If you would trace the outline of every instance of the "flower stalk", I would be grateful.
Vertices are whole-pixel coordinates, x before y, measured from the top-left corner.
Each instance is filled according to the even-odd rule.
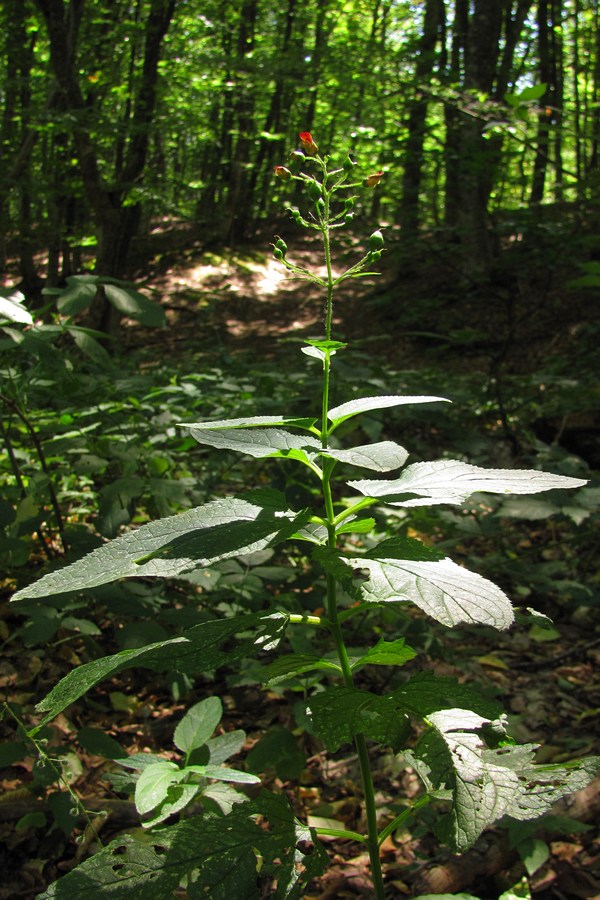
[[[305,227],[320,231],[326,271],[325,279],[289,261],[286,256],[287,248],[280,237],[273,246],[274,255],[294,276],[319,284],[326,292],[324,341],[316,343],[321,355],[323,367],[320,435],[322,450],[328,449],[330,429],[328,416],[332,358],[341,345],[332,340],[334,290],[346,279],[366,274],[366,267],[381,256],[384,240],[381,230],[373,232],[368,240],[368,252],[356,263],[337,276],[333,273],[331,232],[351,222],[356,197],[346,196],[341,211],[334,211],[335,194],[342,188],[346,190],[362,186],[373,187],[380,182],[383,172],[372,174],[360,181],[349,181],[358,165],[348,156],[342,168],[329,170],[328,159],[319,155],[318,146],[309,132],[301,132],[300,139],[302,150],[291,153],[289,167],[275,166],[275,175],[284,181],[295,180],[304,183],[314,211],[304,218],[298,209],[292,212],[294,220]],[[357,733],[353,737],[361,774],[367,831],[366,836],[355,836],[368,846],[375,900],[384,900],[384,885],[379,850],[381,840],[378,832],[376,800],[367,743],[364,733]],[[329,572],[326,577],[326,593],[325,604],[328,627],[335,645],[344,684],[349,688],[355,687],[352,668],[344,638],[337,594],[337,582]],[[323,519],[328,535],[327,544],[330,549],[337,549],[337,526],[348,515],[345,511],[336,516],[331,481],[336,461],[324,456],[321,481],[325,514]],[[303,172],[303,166],[317,168],[317,174]]]

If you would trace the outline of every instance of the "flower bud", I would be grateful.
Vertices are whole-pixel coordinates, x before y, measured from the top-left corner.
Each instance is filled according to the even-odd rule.
[[[317,155],[318,151],[318,146],[314,141],[310,132],[303,132],[299,135],[302,147],[306,155],[313,157]]]
[[[289,169],[282,165],[274,166],[274,171],[275,175],[285,181],[290,180],[292,176],[292,174]]]
[[[312,200],[317,201],[322,198],[322,186],[316,181],[312,181],[309,186],[308,190],[309,196]]]
[[[368,253],[367,259],[368,263],[377,262],[381,257],[381,250],[373,250]]]
[[[285,256],[288,249],[287,245],[283,239],[278,238],[274,246],[276,250],[277,249]]]
[[[379,184],[384,174],[383,171],[373,173],[369,174],[363,181],[363,186],[369,187],[373,187]]]
[[[353,212],[347,212],[344,220],[345,224],[347,224],[351,223],[354,219],[355,215]]]
[[[384,245],[384,238],[382,232],[377,230],[371,234],[368,240],[369,249],[372,251],[381,250]]]
[[[347,212],[348,211],[353,209],[355,205],[355,198],[353,197],[349,197],[345,199],[344,204],[344,208]]]
[[[355,160],[354,160],[348,155],[345,160],[343,164],[343,169],[346,174],[350,174],[354,168],[357,164]]]
[[[301,151],[292,151],[289,156],[289,166],[293,174],[294,173],[298,173],[300,170],[306,158],[304,153]]]

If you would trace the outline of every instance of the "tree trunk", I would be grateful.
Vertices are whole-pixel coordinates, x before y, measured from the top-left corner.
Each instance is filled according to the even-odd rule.
[[[425,96],[420,89],[424,83],[429,83],[433,74],[435,61],[435,52],[445,14],[443,4],[438,0],[426,0],[422,35],[419,44],[419,54],[415,69],[415,95],[409,106],[408,117],[408,134],[404,154],[402,204],[400,212],[400,219],[404,240],[410,241],[417,236],[420,219],[420,192],[424,159],[424,146],[428,105]]]
[[[549,90],[547,96],[547,106],[540,111],[538,118],[538,129],[530,198],[530,205],[538,204],[543,200],[548,162],[550,142],[550,125],[552,114],[550,105],[552,96]],[[539,74],[540,81],[550,86],[551,80],[549,26],[549,15],[548,0],[538,0],[537,12]]]
[[[139,205],[125,205],[132,187],[139,185],[144,173],[149,143],[149,132],[156,104],[156,88],[161,45],[174,13],[176,0],[152,0],[145,25],[145,43],[141,77],[131,120],[130,139],[114,185],[108,185],[100,173],[99,152],[94,141],[89,105],[85,101],[79,84],[76,57],[76,44],[84,0],[72,0],[66,9],[62,0],[35,0],[46,22],[50,46],[51,63],[59,86],[64,94],[68,108],[75,113],[73,137],[86,197],[95,221],[98,243],[96,270],[99,275],[122,277],[126,270],[130,246],[139,224],[141,211]],[[100,294],[91,315],[92,326],[106,329],[109,318],[106,299]]]

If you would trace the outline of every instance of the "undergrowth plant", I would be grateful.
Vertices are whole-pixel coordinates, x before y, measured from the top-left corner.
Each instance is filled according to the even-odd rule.
[[[330,752],[352,743],[359,762],[366,827],[364,834],[323,822],[312,828],[298,820],[285,794],[250,786],[256,777],[221,765],[243,746],[243,731],[210,738],[222,714],[217,696],[192,706],[174,734],[180,761],[153,756],[122,759],[146,832],[122,835],[49,887],[42,898],[78,898],[87,895],[130,898],[179,896],[220,898],[301,897],[328,861],[318,833],[357,842],[369,851],[374,897],[383,900],[385,892],[380,845],[422,805],[436,800],[438,838],[462,852],[493,822],[535,819],[563,795],[586,785],[600,765],[597,758],[558,765],[535,765],[535,745],[516,745],[507,734],[501,706],[472,685],[414,668],[382,693],[370,688],[372,667],[401,668],[417,654],[402,638],[381,636],[373,646],[356,651],[348,636],[368,611],[379,614],[383,634],[388,606],[411,603],[448,629],[463,624],[509,629],[515,617],[509,598],[495,584],[464,568],[407,531],[411,509],[464,502],[474,493],[523,494],[584,486],[583,480],[534,470],[487,469],[452,458],[406,465],[408,451],[392,440],[346,446],[360,414],[418,404],[446,402],[438,396],[367,396],[330,406],[334,360],[347,346],[333,337],[334,297],[345,281],[367,275],[380,258],[385,240],[378,229],[369,236],[365,254],[348,268],[335,268],[332,246],[336,232],[352,220],[357,190],[375,188],[384,173],[357,176],[358,166],[349,155],[340,167],[332,167],[309,133],[304,133],[287,166],[277,166],[275,175],[306,192],[307,207],[290,211],[297,224],[321,236],[324,268],[312,269],[290,261],[285,240],[276,237],[272,252],[291,275],[323,290],[325,309],[324,337],[306,342],[303,351],[320,369],[321,407],[287,413],[196,422],[182,426],[202,445],[264,459],[292,460],[308,470],[319,498],[311,508],[290,509],[282,492],[266,487],[217,500],[125,533],[72,564],[50,572],[12,598],[44,598],[65,592],[81,593],[124,577],[189,579],[226,560],[243,557],[290,542],[304,546],[311,561],[315,589],[323,584],[322,611],[290,610],[275,597],[260,611],[227,610],[172,637],[87,662],[66,675],[37,707],[43,718],[30,733],[32,737],[97,683],[133,666],[195,675],[233,666],[255,654],[263,661],[263,681],[270,685],[313,674],[302,705],[302,726]],[[373,779],[380,747],[401,754],[422,780],[422,793],[415,801],[379,815]],[[379,540],[370,510],[378,505],[405,515],[395,535]],[[370,472],[369,478],[343,476],[345,467]],[[302,629],[303,641],[285,643],[294,629]]]

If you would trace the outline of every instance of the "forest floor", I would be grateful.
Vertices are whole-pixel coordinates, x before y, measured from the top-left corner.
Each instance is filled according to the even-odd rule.
[[[577,274],[566,257],[547,270],[540,255],[539,264],[522,266],[505,262],[493,285],[483,288],[458,276],[447,249],[438,250],[431,244],[415,248],[409,261],[392,248],[380,277],[347,283],[336,311],[333,330],[360,352],[417,375],[422,370],[460,375],[466,372],[487,384],[511,384],[510,379],[552,369],[548,362],[575,354],[593,357],[591,345],[579,339],[590,323],[586,292],[572,293],[564,303],[565,281]],[[270,236],[264,242],[223,254],[194,247],[156,260],[146,284],[167,308],[170,329],[157,337],[131,325],[125,339],[129,350],[144,343],[145,360],[194,353],[206,360],[216,351],[251,361],[259,357],[280,366],[283,353],[297,353],[300,338],[321,337],[322,301],[315,288],[293,281],[265,252]],[[600,751],[600,635],[597,608],[556,605],[552,609],[557,627],[550,636],[517,630],[498,636],[467,628],[451,634],[435,627],[433,644],[444,652],[418,661],[436,672],[482,683],[502,698],[519,741],[543,744],[538,761],[555,762]],[[381,848],[390,899],[465,891],[485,900],[495,900],[526,873],[503,828],[490,829],[470,853],[458,858],[440,849],[423,816],[412,831],[397,831]],[[86,840],[75,846],[58,828],[43,836],[36,828],[17,833],[13,823],[25,813],[48,809],[46,800],[33,801],[22,788],[27,772],[13,769],[0,770],[6,803],[0,803],[0,836],[4,845],[0,899],[32,898],[51,880],[66,872],[88,850]],[[579,801],[573,816],[587,825],[570,827],[564,818],[527,837],[529,859],[534,848],[548,857],[528,880],[535,900],[572,900],[600,898],[600,788],[599,784]],[[154,682],[130,675],[110,688],[136,698],[136,707],[106,712],[105,704],[80,701],[53,725],[67,739],[74,722],[107,732],[133,751],[161,750],[184,708]],[[342,750],[330,758],[313,747],[299,790],[272,774],[270,784],[290,794],[301,818],[313,812],[343,821],[345,828],[362,831],[356,758]],[[29,692],[32,683],[39,698],[76,659],[77,649],[62,649],[54,660],[28,653],[16,642],[7,645],[2,676],[8,701]],[[331,839],[326,841],[333,864],[306,895],[307,900],[369,897],[368,858],[355,846]],[[227,723],[253,735],[277,724],[290,728],[289,713],[278,694],[236,689],[221,685],[227,704]],[[569,417],[549,415],[544,423],[550,438],[578,440],[595,468],[598,419],[588,405]],[[377,800],[384,810],[399,794],[410,801],[419,793],[416,777],[390,754],[380,759],[374,771]],[[107,761],[84,753],[74,787],[89,809],[100,809],[107,795],[103,774]],[[501,453],[519,457],[523,438],[501,408],[496,422]],[[132,802],[117,801],[102,834],[107,839],[137,822]],[[545,543],[553,525],[534,520],[522,527],[520,551]],[[304,243],[290,258],[301,265],[315,262],[316,246]],[[571,814],[566,804],[560,815]]]

